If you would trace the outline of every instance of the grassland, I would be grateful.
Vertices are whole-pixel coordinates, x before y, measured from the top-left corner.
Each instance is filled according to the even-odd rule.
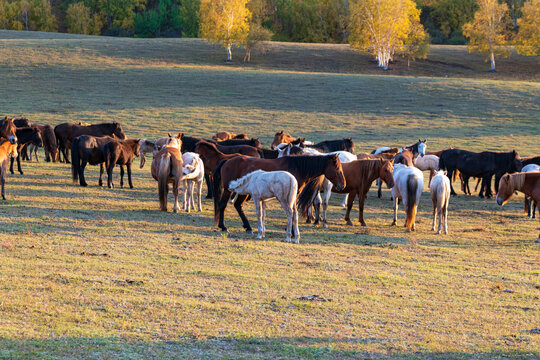
[[[0,218],[0,358],[91,358],[114,359],[151,358],[441,358],[539,358],[540,336],[529,331],[540,326],[540,250],[534,242],[539,224],[523,216],[521,195],[501,209],[494,201],[462,196],[451,199],[448,236],[437,236],[430,232],[430,199],[423,193],[416,233],[406,233],[402,227],[390,227],[392,213],[388,190],[381,201],[371,192],[366,203],[366,228],[344,226],[340,195],[332,197],[330,228],[324,230],[302,225],[300,246],[282,243],[284,216],[275,203],[268,214],[268,239],[261,242],[244,233],[233,209],[225,214],[232,234],[224,236],[213,227],[211,203],[205,200],[203,213],[165,214],[158,211],[156,186],[147,168],[134,170],[135,190],[98,188],[96,168],[89,168],[87,179],[91,186],[84,189],[72,184],[65,164],[24,163],[25,175],[10,175]],[[499,73],[484,72],[481,57],[466,55],[463,48],[436,47],[428,61],[414,64],[410,74],[401,68],[382,74],[363,56],[337,45],[272,44],[269,54],[250,65],[223,65],[221,49],[196,40],[138,40],[0,31],[1,113],[26,116],[38,123],[120,121],[129,137],[153,138],[172,131],[209,137],[216,130],[245,131],[269,144],[275,131],[283,130],[315,140],[353,136],[359,152],[387,144],[410,144],[420,137],[428,139],[429,150],[451,146],[472,149],[517,150],[524,156],[539,155],[540,115],[539,65],[536,59],[515,56],[498,62]],[[304,302],[299,297],[316,294],[332,301]],[[254,220],[253,205],[247,205],[248,219]]]

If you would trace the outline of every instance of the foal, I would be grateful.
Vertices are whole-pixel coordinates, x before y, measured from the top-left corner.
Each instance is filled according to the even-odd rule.
[[[285,211],[287,216],[287,226],[286,241],[291,242],[292,231],[294,230],[294,242],[298,244],[300,236],[298,225],[298,213],[296,207],[296,196],[298,189],[298,183],[294,176],[286,171],[269,171],[257,170],[244,176],[239,179],[230,181],[228,187],[230,192],[235,192],[240,195],[251,195],[255,204],[258,223],[258,233],[257,238],[261,239],[265,237],[265,227],[266,205],[265,200],[276,197]]]
[[[182,173],[183,163],[182,156],[180,151],[181,147],[180,133],[179,136],[170,138],[170,142],[163,147],[155,156],[151,165],[151,172],[154,179],[158,181],[158,189],[160,205],[160,210],[166,212],[167,208],[168,184],[173,183],[173,192],[175,201],[172,212],[177,213],[179,209],[178,198],[181,177]]]
[[[444,173],[442,170],[436,172],[434,177],[433,177],[429,186],[433,205],[433,216],[432,231],[436,230],[435,229],[437,215],[439,219],[439,225],[436,234],[440,234],[442,225],[443,229],[443,233],[448,235],[447,220],[448,206],[450,195],[450,180]]]
[[[123,180],[124,176],[124,171],[123,166],[125,165],[127,170],[129,187],[133,189],[131,173],[131,166],[135,156],[139,156],[140,154],[139,150],[140,146],[140,139],[128,139],[124,140],[113,140],[104,145],[104,155],[108,178],[108,188],[114,188],[113,179],[113,170],[116,165],[120,165],[120,173],[121,177],[120,182],[120,187],[123,188],[124,184]]]
[[[17,143],[13,144],[8,140],[4,139],[0,139],[0,175],[1,191],[2,199],[6,201],[5,194],[5,183],[10,155],[13,159],[18,156],[17,149]]]
[[[182,174],[183,190],[184,195],[183,200],[183,208],[189,213],[191,208],[195,209],[193,189],[196,187],[198,211],[202,211],[202,186],[205,174],[204,169],[204,164],[197,153],[187,152],[181,155],[184,163]]]

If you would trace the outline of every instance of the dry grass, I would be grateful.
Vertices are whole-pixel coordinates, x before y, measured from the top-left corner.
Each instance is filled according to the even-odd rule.
[[[344,226],[340,195],[333,197],[329,230],[301,226],[301,245],[282,244],[284,216],[276,203],[268,213],[268,239],[260,242],[243,233],[234,209],[226,212],[232,235],[224,237],[212,225],[211,203],[205,200],[203,214],[159,213],[156,187],[147,167],[134,173],[135,190],[97,188],[97,169],[90,167],[87,178],[91,186],[85,189],[71,184],[67,165],[24,163],[25,175],[8,176],[7,197],[0,219],[0,358],[269,358],[537,358],[540,354],[538,335],[529,332],[540,325],[540,276],[538,246],[532,243],[538,232],[538,223],[523,217],[521,195],[501,209],[494,201],[462,196],[450,200],[449,236],[437,236],[430,232],[431,219],[429,194],[422,195],[416,234],[406,233],[402,227],[391,227],[391,206],[388,189],[381,201],[371,192],[366,203],[366,228]],[[120,121],[129,136],[153,138],[169,131],[208,136],[220,129],[258,134],[267,145],[275,131],[284,129],[314,140],[352,136],[361,152],[386,144],[409,144],[419,137],[428,138],[429,149],[457,146],[473,149],[517,149],[524,155],[539,154],[540,85],[532,81],[500,81],[480,79],[330,74],[334,72],[359,72],[350,58],[363,59],[338,46],[275,44],[283,62],[274,65],[268,57],[247,68],[212,65],[222,58],[220,50],[195,40],[138,40],[0,32],[6,40],[0,40],[0,71],[3,75],[0,108],[5,114],[22,114],[39,123]],[[511,57],[520,73],[511,78],[537,80],[538,66],[529,59]],[[324,49],[323,57],[337,59],[334,70],[324,61],[307,64],[307,52]],[[314,293],[332,301],[312,302],[297,299]],[[466,63],[473,59],[454,52],[455,62]],[[433,55],[440,56],[456,48],[440,47]],[[253,205],[247,205],[248,219],[254,220]],[[471,72],[459,76],[493,76]]]

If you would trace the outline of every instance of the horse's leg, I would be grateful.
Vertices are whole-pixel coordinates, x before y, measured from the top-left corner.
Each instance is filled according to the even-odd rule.
[[[266,229],[265,225],[266,213],[266,201],[262,200],[264,201],[261,201],[261,213],[262,217],[261,218],[262,231],[262,235],[263,239],[265,237]]]
[[[345,196],[341,205],[341,207],[345,208],[348,200],[348,194],[345,194]]]
[[[208,190],[206,198],[208,199],[212,199],[213,198],[212,189],[212,180],[211,176],[207,173],[206,172],[204,176],[205,178]]]
[[[315,220],[313,224],[313,227],[317,226],[319,223],[320,216],[321,198],[320,193],[315,197],[313,201],[313,207],[315,216]]]
[[[195,207],[193,203],[193,182],[192,180],[188,180],[186,183],[187,187],[186,185],[185,191],[187,191],[187,200],[186,209],[188,213],[191,211],[191,208],[195,209]],[[185,195],[184,198],[185,200]]]
[[[123,188],[124,188],[124,180],[123,182],[124,174],[124,169],[123,165],[120,165],[120,187]],[[114,164],[116,162],[115,160]],[[113,166],[114,168],[114,165]]]
[[[345,217],[346,224],[352,226],[353,224],[350,219],[350,213],[352,209],[354,202],[355,197],[355,193],[350,193],[348,199],[346,212]]]
[[[185,210],[187,211],[185,212],[189,212],[189,210],[187,206],[187,202],[189,201],[187,198],[188,184],[188,180],[184,180],[182,181],[183,193],[183,198],[182,209]]]
[[[128,178],[128,182],[131,190],[132,189],[134,188],[132,181],[132,178],[131,163],[128,162],[126,165],[126,167]]]
[[[228,231],[226,226],[224,224],[224,212],[227,206],[231,193],[228,189],[225,188],[221,197],[219,200],[219,210],[218,227],[223,231]]]
[[[243,204],[248,197],[248,195],[237,195],[237,198],[234,204],[235,207],[243,223],[243,227],[245,228],[247,233],[252,233],[252,229],[247,218],[244,213],[242,208]]]
[[[13,166],[14,164],[15,158],[13,157],[11,157],[10,164],[10,173],[13,174],[14,174]]]
[[[34,153],[36,161],[37,162],[39,162],[38,153],[38,146],[36,145],[34,145]]]
[[[254,197],[253,199],[254,201],[256,213],[257,223],[258,230],[257,239],[262,239],[264,236],[263,227],[262,222],[263,224],[262,215],[263,217],[262,211],[263,213],[262,206],[262,201],[259,199]]]
[[[197,181],[196,185],[197,189],[197,197],[198,211],[201,212],[202,210],[202,179],[201,181]]]
[[[1,191],[1,195],[3,200],[6,200],[5,193],[5,181],[7,169],[7,166],[1,165],[0,163],[0,166],[3,168],[0,168],[0,175]]]
[[[359,214],[359,221],[362,227],[363,226],[367,226],[364,220],[364,212],[365,194],[358,192],[358,196]]]
[[[437,197],[436,193],[432,193],[433,214],[433,219],[431,231],[435,231],[436,222],[437,210]]]
[[[443,227],[443,232],[444,234],[448,234],[447,220],[448,208],[448,200],[447,198],[444,206],[442,210],[443,210],[443,220],[444,218]]]
[[[291,231],[293,231],[294,242],[297,244],[299,243],[300,236],[298,222],[298,212],[296,204],[296,201],[293,205],[292,203],[293,219],[292,227]]]
[[[173,178],[173,188],[174,202],[173,211],[174,213],[178,213],[179,211],[179,202],[178,202],[180,183],[180,176]]]
[[[113,172],[114,166],[115,166],[113,161],[110,161],[106,166],[107,176],[107,180],[108,188],[114,188],[113,177]],[[123,173],[123,168],[121,168],[121,177],[122,179]],[[121,184],[122,184],[122,180],[121,179]]]
[[[457,196],[457,194],[454,190],[453,185],[453,181],[450,181],[451,195],[456,196]],[[449,169],[447,172],[448,178],[451,179],[453,179],[452,178],[454,171],[453,169]]]
[[[532,217],[534,220],[535,216],[537,207],[537,204],[535,200],[531,199],[532,205]],[[538,209],[540,210],[540,208]],[[539,212],[540,215],[540,211]]]
[[[486,186],[487,182],[491,180],[491,179],[488,175],[482,177],[482,182],[480,190],[479,195],[480,198],[484,198],[484,191],[486,188],[486,192],[487,194],[487,190]]]
[[[189,186],[189,196],[188,198],[190,202],[191,208],[191,209],[195,210],[195,205],[194,196],[194,192],[193,194],[195,184],[195,180],[190,180],[188,184]]]
[[[380,200],[382,197],[382,181],[379,177],[376,181],[377,181],[378,188],[377,195]]]
[[[288,197],[284,195],[281,197],[277,199],[280,201],[281,206],[285,212],[287,217],[286,238],[286,242],[291,242],[292,230],[293,215],[293,211],[290,204],[286,201]]]
[[[394,206],[393,204],[394,212],[393,221],[391,225],[392,226],[396,225],[397,221],[397,217],[398,203],[398,198],[397,196],[393,196],[393,200]]]

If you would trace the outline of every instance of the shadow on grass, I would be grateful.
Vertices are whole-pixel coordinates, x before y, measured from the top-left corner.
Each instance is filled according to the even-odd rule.
[[[144,341],[109,337],[111,338],[68,338],[20,340],[0,339],[0,359],[86,359],[90,358],[111,359],[231,359],[468,359],[472,358],[477,359],[537,359],[538,354],[521,351],[511,352],[459,352],[399,351],[395,349],[384,339],[375,337],[359,338],[345,338],[341,339],[300,337],[294,338],[255,338],[237,339],[223,338],[204,340]],[[351,348],[375,344],[386,349],[386,353],[351,350],[341,350],[340,348]]]

